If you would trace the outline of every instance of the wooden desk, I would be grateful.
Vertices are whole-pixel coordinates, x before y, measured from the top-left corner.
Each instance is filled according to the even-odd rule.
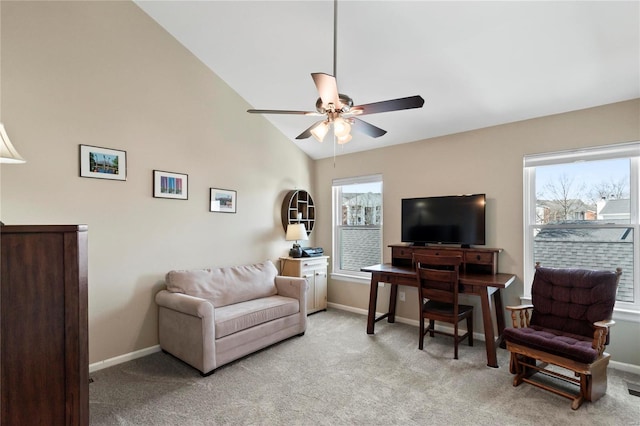
[[[501,344],[502,334],[505,327],[504,313],[500,290],[510,285],[515,279],[514,275],[502,273],[490,274],[461,272],[459,278],[462,285],[462,293],[476,295],[481,298],[482,311],[487,357],[487,366],[498,368],[496,351],[497,345]],[[394,266],[390,264],[379,264],[366,267],[360,270],[371,273],[370,296],[368,311],[367,334],[374,334],[374,323],[387,317],[389,323],[395,323],[395,312],[397,297],[398,285],[417,287],[416,273],[411,267],[401,266]],[[375,316],[379,281],[392,284],[389,305],[389,311],[377,318]],[[496,339],[492,317],[492,310],[495,310],[498,335]],[[495,308],[491,309],[492,301]]]

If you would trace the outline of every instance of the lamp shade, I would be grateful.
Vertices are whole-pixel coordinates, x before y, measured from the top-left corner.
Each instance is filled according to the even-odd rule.
[[[14,147],[11,142],[2,123],[0,123],[0,163],[12,163],[17,164],[26,162],[20,155]]]
[[[311,128],[311,133],[315,139],[319,142],[322,142],[329,129],[329,124],[326,120],[325,122],[320,123],[317,125],[312,129]]]
[[[339,138],[344,137],[350,133],[351,127],[349,123],[345,120],[340,117],[334,120],[334,132],[335,136]]]
[[[337,139],[337,143],[341,145],[344,144],[348,143],[352,138],[352,135],[348,134],[340,138],[339,136]]]
[[[296,224],[292,223],[287,226],[286,237],[286,241],[291,241],[308,240],[307,232],[304,224]]]

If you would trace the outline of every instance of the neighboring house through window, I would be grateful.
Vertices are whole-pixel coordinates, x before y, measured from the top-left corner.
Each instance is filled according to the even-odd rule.
[[[377,175],[337,179],[333,181],[333,273],[353,277],[366,277],[369,275],[360,271],[362,267],[380,263],[382,258],[382,175]]]
[[[639,180],[640,142],[564,152],[524,156],[525,263],[524,298],[530,298],[535,263],[540,262],[541,266],[613,270],[620,266],[623,271],[617,294],[616,312],[620,315],[629,315],[637,320],[640,310],[640,248],[636,241],[640,233],[640,184]]]

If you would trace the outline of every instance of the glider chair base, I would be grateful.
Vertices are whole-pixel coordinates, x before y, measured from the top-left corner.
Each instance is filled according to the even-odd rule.
[[[518,386],[524,382],[572,400],[571,407],[575,411],[586,401],[594,402],[601,398],[606,392],[607,386],[607,367],[611,356],[605,352],[592,363],[588,364],[579,362],[510,342],[507,342],[507,350],[511,351],[510,366],[510,372],[515,375],[512,386]],[[547,383],[532,379],[536,374],[540,374],[562,380],[578,387],[578,393],[571,393],[563,388],[555,387]],[[572,376],[556,371],[559,369],[549,369],[549,365],[556,366],[572,372]]]

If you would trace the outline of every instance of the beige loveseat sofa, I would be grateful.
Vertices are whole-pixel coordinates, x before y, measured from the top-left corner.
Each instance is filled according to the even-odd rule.
[[[213,269],[169,271],[166,276],[166,290],[161,290],[156,296],[156,302],[159,306],[159,341],[161,349],[182,360],[200,371],[202,375],[211,374],[216,368],[270,345],[296,335],[303,335],[307,325],[306,305],[307,282],[302,278],[278,276],[278,271],[270,260],[260,264]]]

